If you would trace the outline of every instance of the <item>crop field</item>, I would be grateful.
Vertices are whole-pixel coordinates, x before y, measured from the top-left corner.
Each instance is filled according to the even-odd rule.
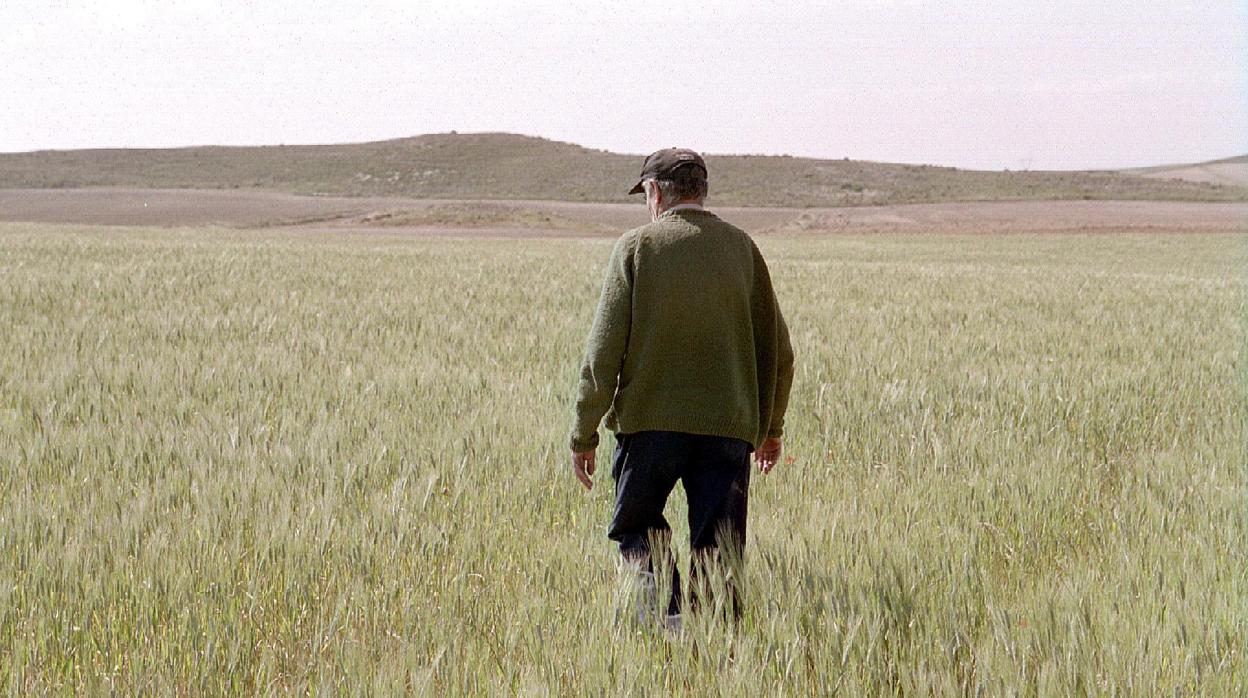
[[[690,620],[679,638],[615,621],[622,587],[605,529],[610,512],[609,437],[599,451],[598,485],[588,494],[571,477],[565,445],[576,373],[611,239],[430,238],[380,229],[364,232],[206,228],[159,229],[0,223],[0,691],[94,694],[761,695],[1243,695],[1248,689],[1248,515],[1243,387],[1248,236],[1233,234],[913,234],[760,236],[798,354],[784,458],[771,475],[753,479],[743,620],[736,630],[708,615]],[[683,513],[679,488],[671,505],[680,555]]]

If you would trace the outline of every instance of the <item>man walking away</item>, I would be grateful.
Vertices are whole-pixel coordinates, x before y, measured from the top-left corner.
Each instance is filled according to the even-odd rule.
[[[656,567],[672,585],[667,607],[667,626],[678,628],[684,601],[674,561],[665,552],[657,562],[653,557],[670,537],[670,527],[663,514],[667,498],[678,480],[686,490],[692,552],[691,610],[705,594],[711,569],[725,577],[729,593],[724,601],[735,618],[740,616],[739,569],[746,533],[750,451],[761,473],[769,473],[780,456],[784,419],[793,373],[793,354],[787,329],[774,294],[766,262],[749,235],[703,208],[708,185],[705,161],[692,150],[671,148],[655,152],[645,159],[640,179],[629,193],[644,193],[652,222],[623,234],[611,254],[581,369],[570,441],[573,473],[587,489],[592,488],[600,420],[617,434],[611,473],[616,485],[615,508],[607,534],[653,594]]]

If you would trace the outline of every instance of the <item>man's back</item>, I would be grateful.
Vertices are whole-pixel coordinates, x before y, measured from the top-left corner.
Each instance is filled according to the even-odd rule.
[[[779,436],[780,424],[772,421],[778,384],[783,382],[785,396],[793,362],[787,334],[777,307],[766,265],[750,237],[746,233],[698,207],[668,211],[650,224],[624,234],[612,255],[582,377],[577,413],[588,412],[573,440],[587,446],[596,404],[604,397],[601,389],[613,385],[607,427],[621,433],[658,430],[739,438],[757,447],[766,436]]]

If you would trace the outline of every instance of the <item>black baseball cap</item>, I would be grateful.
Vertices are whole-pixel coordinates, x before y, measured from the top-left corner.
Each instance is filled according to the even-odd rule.
[[[683,167],[692,165],[701,169],[704,177],[708,173],[704,160],[697,152],[689,149],[672,147],[660,150],[653,153],[645,159],[639,180],[635,186],[628,192],[630,195],[644,192],[642,184],[646,179],[661,179]]]

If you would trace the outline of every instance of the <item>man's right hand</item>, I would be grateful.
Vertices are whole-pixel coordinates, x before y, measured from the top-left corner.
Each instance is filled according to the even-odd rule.
[[[781,440],[778,438],[766,438],[755,453],[755,458],[759,471],[765,475],[771,471],[780,457],[782,449]]]
[[[573,451],[571,456],[572,468],[575,475],[587,491],[593,488],[592,476],[595,471],[595,462],[596,450],[589,451],[580,453]]]

